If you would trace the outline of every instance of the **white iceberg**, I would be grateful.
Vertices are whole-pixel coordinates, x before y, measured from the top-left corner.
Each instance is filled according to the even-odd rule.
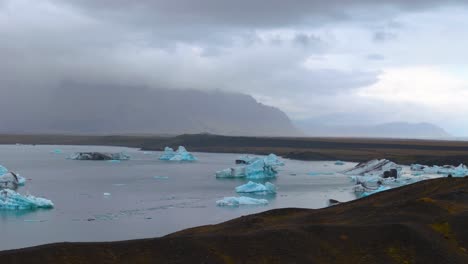
[[[160,160],[173,161],[196,161],[197,159],[194,155],[187,151],[185,147],[181,146],[180,145],[176,151],[169,147],[165,147],[164,152],[159,158]]]
[[[250,163],[244,166],[240,166],[226,169],[219,171],[215,173],[216,177],[221,178],[234,178],[245,177],[248,179],[262,179],[267,178],[276,177],[277,173],[277,166],[283,166],[284,164],[275,154],[271,154],[263,158],[256,158],[250,161]]]
[[[243,205],[267,205],[268,201],[265,199],[258,199],[242,196],[240,197],[225,197],[221,200],[216,201],[217,206],[228,206],[235,207]]]
[[[276,193],[276,186],[270,182],[266,182],[265,185],[261,184],[250,181],[249,182],[243,185],[236,187],[235,190],[238,193],[251,193],[268,194],[272,194]]]
[[[39,208],[53,208],[54,204],[49,200],[44,198],[36,197],[29,195],[22,195],[12,190],[8,189],[0,190],[0,210],[31,210]]]
[[[401,173],[402,167],[391,161],[384,159],[375,159],[370,161],[357,164],[356,166],[350,169],[344,171],[343,173],[347,175],[374,176],[378,176],[382,177],[385,171],[389,171],[392,169],[396,169],[399,175]]]
[[[447,175],[450,174],[455,177],[463,177],[468,175],[468,168],[466,165],[462,164],[456,167],[451,165],[437,166],[438,165],[430,166],[418,164],[412,164],[410,167],[412,171],[428,174],[443,174]]]

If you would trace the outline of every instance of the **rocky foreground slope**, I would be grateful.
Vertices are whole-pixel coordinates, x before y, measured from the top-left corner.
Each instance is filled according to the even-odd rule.
[[[319,210],[297,209],[280,209],[243,217],[220,224],[189,229],[160,238],[106,243],[60,243],[24,249],[0,252],[0,263],[468,263],[468,178],[443,178],[423,182],[384,192],[362,199]]]

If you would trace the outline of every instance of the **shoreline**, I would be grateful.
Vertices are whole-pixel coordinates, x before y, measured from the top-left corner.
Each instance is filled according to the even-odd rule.
[[[114,263],[292,263],[468,263],[468,234],[465,230],[468,219],[468,178],[441,178],[424,181],[383,192],[364,198],[317,210],[293,208],[276,209],[256,214],[241,217],[218,224],[201,226],[187,229],[161,237],[145,239],[108,242],[55,243],[20,249],[0,251],[0,261],[7,263],[88,263],[93,262]]]
[[[409,165],[415,163],[430,165],[452,165],[456,166],[461,163],[468,164],[468,141],[431,140],[419,139],[336,138],[296,137],[256,137],[224,136],[205,134],[184,135],[176,136],[119,135],[5,135],[0,135],[0,144],[18,144],[55,145],[89,145],[116,146],[137,148],[146,151],[162,151],[165,146],[176,147],[181,145],[193,152],[254,154],[263,155],[274,153],[285,158],[307,161],[315,161],[338,160],[353,162],[361,162],[373,159],[388,159],[403,165]]]

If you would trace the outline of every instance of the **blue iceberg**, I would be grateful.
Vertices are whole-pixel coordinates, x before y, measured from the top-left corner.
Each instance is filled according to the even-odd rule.
[[[224,206],[237,207],[243,205],[267,205],[268,201],[265,199],[258,199],[242,196],[240,197],[225,197],[221,200],[216,201],[217,206]]]
[[[12,190],[8,189],[0,190],[0,210],[31,210],[39,208],[53,208],[54,204],[49,200],[44,198],[36,197],[29,195],[24,196]]]
[[[266,182],[265,185],[261,184],[250,181],[249,182],[243,185],[236,187],[235,190],[238,193],[248,193],[267,194],[272,194],[276,193],[276,186],[270,182]]]
[[[261,179],[274,177],[278,174],[277,167],[279,166],[283,166],[284,164],[275,154],[271,154],[266,157],[262,158],[256,158],[249,161],[249,163],[243,166],[235,167],[222,170],[215,173],[216,177],[221,178],[236,178],[245,177],[248,179]]]
[[[160,160],[173,161],[195,161],[198,159],[197,158],[193,156],[194,155],[187,151],[185,147],[181,146],[180,145],[176,151],[169,147],[165,147],[164,152],[159,158]]]

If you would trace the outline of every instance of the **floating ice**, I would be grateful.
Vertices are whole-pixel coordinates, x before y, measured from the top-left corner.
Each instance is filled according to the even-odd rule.
[[[105,196],[110,196],[112,194],[105,192],[102,194]]]
[[[276,186],[269,182],[266,182],[265,185],[261,184],[250,181],[249,182],[243,185],[236,187],[235,189],[237,193],[257,193],[266,194],[270,193],[271,194],[276,193]]]
[[[171,147],[165,147],[164,152],[159,158],[160,160],[173,161],[196,161],[197,159],[189,152],[183,146],[179,146],[176,152]]]
[[[378,160],[380,159],[375,159],[370,161],[357,164],[356,166],[350,169],[344,171],[343,173],[349,175],[374,176],[383,176],[384,172],[392,169],[396,169],[399,173],[402,169],[402,167],[391,161],[384,159]]]
[[[345,165],[345,162],[338,160],[337,162],[336,160],[334,164],[337,165]]]
[[[244,156],[241,156],[237,159],[235,161],[236,164],[249,164],[258,159],[260,158],[252,156],[246,155],[242,155]]]
[[[169,178],[170,177],[164,176],[155,176],[152,178],[160,180],[165,180]]]
[[[70,157],[70,159],[77,160],[129,160],[130,156],[125,153],[122,152],[118,153],[111,153],[91,152],[78,152],[76,153]]]
[[[283,166],[284,164],[275,154],[271,154],[266,157],[262,158],[256,158],[250,161],[244,166],[235,167],[226,169],[216,172],[216,177],[221,178],[232,178],[245,177],[249,179],[259,179],[275,177],[277,173],[277,166]]]
[[[62,152],[62,150],[60,149],[55,149],[51,151],[51,153],[56,154],[61,154]]]
[[[6,174],[9,170],[5,167],[1,165],[0,166],[0,175]]]
[[[455,177],[463,177],[467,175],[468,175],[468,168],[465,164],[461,164],[457,167],[449,165],[439,166],[435,165],[433,166],[429,166],[418,164],[412,164],[411,166],[411,170],[416,172],[428,174],[443,174],[447,175],[450,174]]]
[[[379,186],[378,188],[372,189],[365,188],[361,186],[356,186],[355,188],[355,192],[358,198],[360,198],[372,195],[373,194],[391,189],[391,187],[387,186]]]
[[[243,205],[267,205],[268,201],[265,199],[258,199],[243,196],[239,197],[225,197],[221,200],[216,201],[217,206],[228,206],[235,207]]]
[[[18,186],[21,186],[25,184],[26,180],[24,177],[22,177],[19,175],[12,172],[8,172],[1,175],[0,176],[0,189],[10,189],[14,190],[18,188]]]
[[[0,210],[30,210],[40,208],[53,208],[54,204],[50,200],[43,198],[36,197],[29,195],[24,196],[12,190],[8,189],[0,190]]]

